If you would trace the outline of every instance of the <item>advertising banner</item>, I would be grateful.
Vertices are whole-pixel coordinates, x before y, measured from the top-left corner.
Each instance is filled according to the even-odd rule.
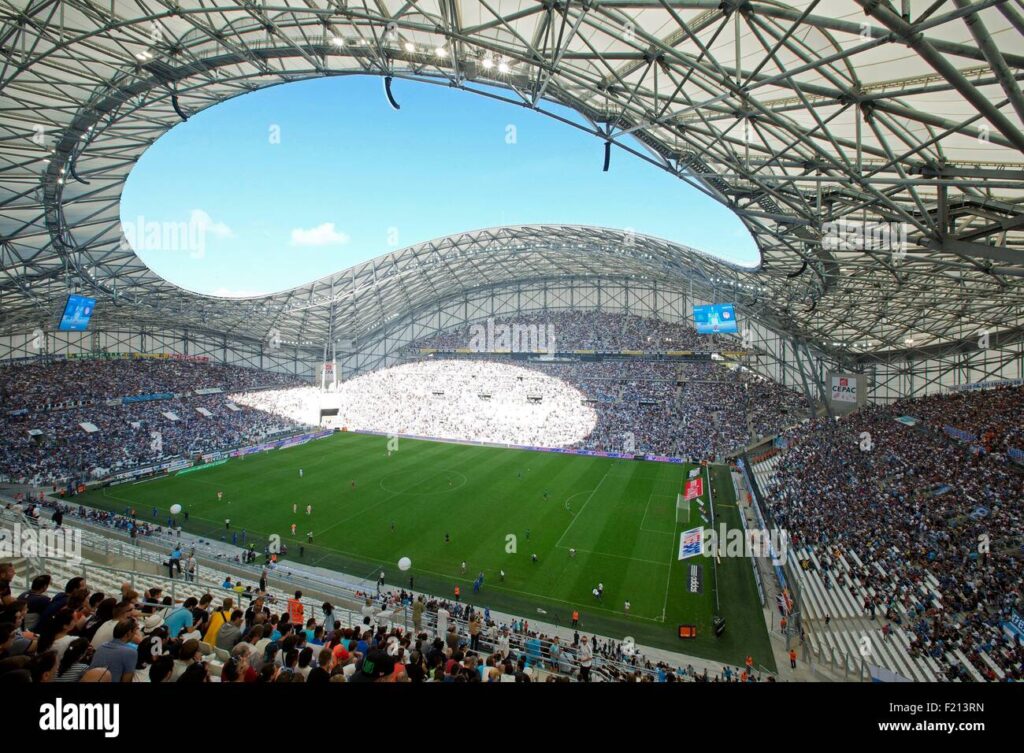
[[[685,531],[680,534],[680,538],[679,551],[677,559],[682,560],[703,554],[703,541],[704,529],[700,527]]]
[[[122,404],[126,404],[153,401],[157,401],[173,399],[175,397],[174,393],[166,392],[161,393],[154,393],[142,395],[128,396],[122,398]]]
[[[139,478],[161,472],[165,470],[171,472],[189,466],[189,461],[181,459],[177,459],[163,463],[142,467],[123,472],[118,473],[111,476],[106,480],[112,485],[116,485],[129,482]]]
[[[188,467],[178,471],[175,475],[178,476],[205,470],[225,464],[227,462],[226,458],[209,463]]]
[[[1012,387],[1019,386],[1024,384],[1024,379],[1014,379],[1012,380],[990,380],[973,383],[955,385],[951,385],[946,388],[950,391],[976,391],[999,388]]]
[[[829,406],[833,413],[842,415],[850,412],[865,404],[867,395],[867,379],[865,375],[848,373],[830,372],[825,387],[828,391]]]
[[[702,565],[698,564],[694,564],[689,566],[689,575],[688,592],[696,594],[703,593],[704,588],[703,569]]]
[[[833,401],[852,403],[857,403],[857,390],[856,377],[852,375],[844,375],[836,374],[832,376],[831,396]]]
[[[703,477],[698,477],[687,481],[684,486],[684,499],[688,500],[692,500],[702,496],[703,494]]]

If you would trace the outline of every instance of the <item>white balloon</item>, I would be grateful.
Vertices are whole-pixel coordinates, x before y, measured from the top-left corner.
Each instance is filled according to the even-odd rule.
[[[400,570],[405,571],[410,569],[412,564],[410,558],[406,557],[402,557],[398,562],[398,566]]]
[[[170,511],[172,515],[176,515],[180,514],[182,510],[182,506],[179,504],[174,504],[170,507]]]

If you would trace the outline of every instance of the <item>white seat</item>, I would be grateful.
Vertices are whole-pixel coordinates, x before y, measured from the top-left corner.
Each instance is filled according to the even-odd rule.
[[[953,652],[954,655],[965,668],[975,681],[980,682],[986,682],[984,677],[962,652],[958,647]]]
[[[978,653],[989,668],[990,667],[992,670],[1000,680],[1005,679],[1005,673],[994,661],[986,651],[982,651]]]

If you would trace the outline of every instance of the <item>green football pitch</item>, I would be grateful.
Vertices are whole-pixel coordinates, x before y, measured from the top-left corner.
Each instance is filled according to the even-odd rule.
[[[412,576],[416,591],[451,597],[457,584],[466,602],[535,620],[568,625],[574,608],[581,612],[580,629],[620,640],[631,635],[637,642],[737,664],[751,653],[761,665],[775,669],[749,559],[723,558],[718,566],[704,556],[678,561],[679,533],[701,523],[696,501],[677,525],[676,500],[691,466],[403,439],[389,457],[386,437],[339,432],[328,438],[283,450],[233,459],[218,466],[146,482],[91,490],[81,502],[119,513],[133,505],[141,518],[166,523],[172,503],[190,511],[185,530],[219,540],[243,535],[261,553],[270,536],[277,534],[288,547],[287,558],[369,579],[383,568],[388,582],[405,587]],[[712,465],[716,525],[740,526],[729,468]],[[723,637],[714,636],[710,625],[716,609],[716,593],[727,628]],[[694,563],[702,567],[703,592],[690,593],[690,573]],[[697,638],[684,640],[677,637],[680,624],[696,625]],[[411,558],[412,568],[403,574],[396,565],[401,556]],[[479,594],[471,588],[479,572],[486,576]],[[605,587],[600,601],[591,593],[600,582]]]

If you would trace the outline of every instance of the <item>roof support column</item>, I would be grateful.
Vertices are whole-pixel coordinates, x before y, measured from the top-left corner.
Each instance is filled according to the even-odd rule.
[[[810,372],[810,376],[817,388],[820,401],[824,403],[827,413],[830,418],[834,417],[824,386],[819,376],[812,366],[812,359],[804,344],[792,338],[791,343],[795,360],[799,371],[804,388],[804,394],[808,403],[809,411],[812,417],[817,415],[817,405],[812,398],[807,373]],[[806,368],[800,354],[801,347],[804,347],[804,354],[808,362]]]

